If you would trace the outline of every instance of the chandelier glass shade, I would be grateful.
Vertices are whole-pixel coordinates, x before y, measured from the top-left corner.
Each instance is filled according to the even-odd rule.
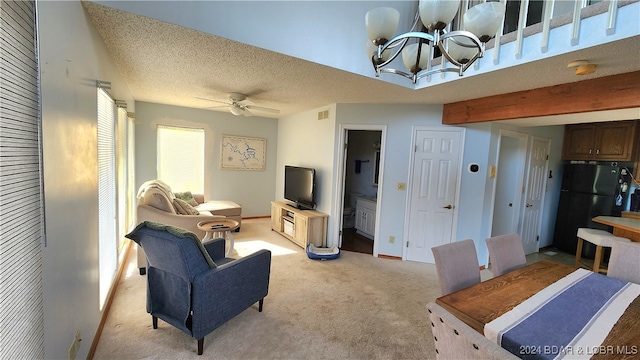
[[[460,30],[448,31],[449,25],[458,13],[461,1],[445,0],[419,0],[418,9],[411,30],[406,33],[394,36],[398,27],[400,15],[397,9],[388,7],[376,8],[368,11],[364,19],[369,38],[367,49],[377,76],[383,73],[393,73],[410,79],[414,84],[423,77],[440,72],[456,72],[461,76],[477,59],[483,56],[485,43],[495,36],[504,19],[505,5],[500,2],[487,2],[476,5],[465,11],[461,22],[463,26]],[[430,63],[436,53],[436,47],[447,61],[448,65],[442,59],[442,66],[432,69]],[[390,64],[400,55],[407,71],[391,68]]]

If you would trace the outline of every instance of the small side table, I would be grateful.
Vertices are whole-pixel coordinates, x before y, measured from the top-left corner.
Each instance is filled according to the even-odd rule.
[[[229,219],[216,219],[214,220],[207,220],[199,222],[197,225],[199,229],[205,232],[205,236],[202,240],[203,242],[214,238],[224,238],[229,241],[229,248],[225,256],[227,257],[233,252],[234,248],[234,239],[232,233],[232,231],[236,230],[239,226],[239,222],[235,220]]]

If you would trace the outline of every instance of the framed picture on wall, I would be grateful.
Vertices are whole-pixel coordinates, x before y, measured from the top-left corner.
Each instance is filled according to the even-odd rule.
[[[265,171],[266,139],[264,138],[249,137],[230,135],[221,135],[221,152],[220,170],[238,170],[261,171]]]

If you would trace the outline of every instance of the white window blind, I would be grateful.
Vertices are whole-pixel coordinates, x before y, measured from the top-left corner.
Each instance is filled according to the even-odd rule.
[[[98,143],[98,180],[99,192],[98,196],[99,262],[99,275],[100,279],[99,304],[102,311],[116,272],[117,264],[116,189],[115,133],[115,103],[104,90],[98,88],[98,127],[97,131]]]
[[[34,1],[9,1],[1,0],[0,5],[0,105],[0,323],[0,359],[44,359],[44,341],[42,271],[43,218],[40,122],[37,51]]]
[[[135,128],[133,119],[127,117],[127,136],[126,140],[127,144],[126,149],[126,154],[127,184],[126,188],[127,216],[126,215],[127,232],[132,230],[136,224],[136,209],[137,203],[136,198],[137,190],[135,187],[135,151],[134,153],[135,145]]]
[[[158,178],[169,185],[174,192],[189,191],[193,193],[204,193],[204,145],[205,137],[203,129],[165,126],[160,125],[157,129],[157,156]]]
[[[116,154],[117,204],[117,222],[118,226],[117,241],[118,252],[125,243],[125,236],[128,230],[126,221],[127,215],[127,169],[126,165],[127,125],[127,111],[123,108],[117,108],[116,144]]]

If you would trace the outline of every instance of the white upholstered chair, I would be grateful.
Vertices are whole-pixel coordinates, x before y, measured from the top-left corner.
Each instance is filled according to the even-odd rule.
[[[437,304],[430,302],[427,306],[429,314],[436,352],[436,359],[440,360],[451,359],[473,359],[504,360],[519,359],[517,357],[479,333]]]
[[[475,245],[472,239],[468,239],[461,241],[455,242],[434,247],[432,247],[432,252],[434,256],[437,273],[442,295],[445,295],[481,282],[479,265]]]
[[[614,242],[611,249],[607,276],[635,283],[640,284],[640,243],[634,242]]]
[[[489,255],[489,261],[491,265],[490,270],[495,277],[522,267],[526,265],[526,259],[524,250],[520,236],[516,233],[513,233],[491,237],[486,239]]]

